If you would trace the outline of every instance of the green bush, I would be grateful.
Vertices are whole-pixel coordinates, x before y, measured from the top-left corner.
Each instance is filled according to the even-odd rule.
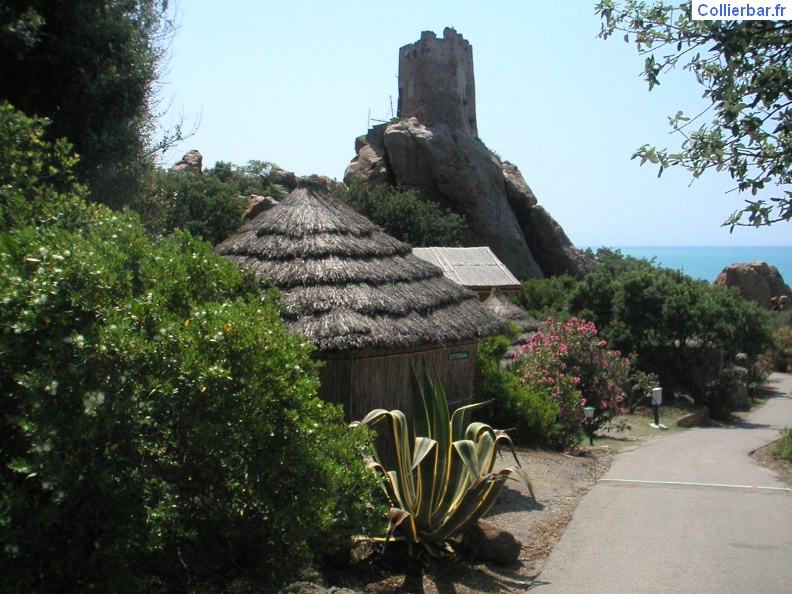
[[[75,218],[72,222],[79,222],[85,214],[83,208],[73,208],[74,201],[70,197],[79,196],[78,205],[86,196],[86,190],[76,184],[72,169],[78,160],[72,153],[72,146],[63,139],[51,144],[45,137],[46,119],[22,117],[8,102],[0,102],[0,204],[0,231],[6,231],[18,223],[36,224],[59,219],[63,225],[67,219]]]
[[[188,231],[194,236],[215,245],[233,234],[242,224],[242,214],[246,205],[246,199],[239,194],[235,185],[221,181],[218,177],[195,172],[183,171],[160,171],[157,176],[157,187],[148,203],[149,209],[143,214],[151,230],[166,234],[179,229]]]
[[[182,232],[152,242],[134,216],[84,204],[78,186],[71,195],[58,194],[58,202],[76,215],[23,223],[29,208],[6,199],[18,181],[44,179],[49,166],[18,168],[13,160],[24,135],[0,137],[0,186],[5,205],[17,205],[6,219],[15,223],[0,232],[0,490],[0,590],[6,592],[123,592],[192,590],[250,572],[268,584],[291,578],[313,559],[338,550],[373,521],[370,493],[376,485],[360,457],[365,435],[347,431],[340,410],[315,398],[317,378],[306,343],[286,333],[279,319],[277,294],[260,292],[253,278],[212,253],[211,247]],[[21,128],[36,134],[41,124],[10,112]]]
[[[792,428],[786,428],[780,431],[781,437],[776,443],[773,450],[773,456],[780,459],[792,462]]]
[[[519,293],[514,297],[514,301],[538,320],[544,320],[548,318],[560,319],[568,316],[569,298],[574,288],[579,281],[568,275],[541,279],[532,279],[522,282]]]
[[[720,421],[727,422],[731,421],[733,413],[737,410],[739,404],[738,400],[739,394],[739,378],[733,368],[728,368],[723,370],[716,378],[706,383],[704,395],[700,402],[707,407],[710,418]]]
[[[774,335],[774,345],[770,351],[776,371],[787,372],[792,368],[792,326],[785,326],[775,330]]]
[[[277,199],[280,193],[279,189],[270,181],[273,173],[273,165],[268,162],[252,160],[242,167],[226,162],[216,162],[213,167],[204,171],[205,175],[216,178],[224,184],[233,187],[237,195],[242,196],[256,195],[271,196]]]
[[[521,355],[516,364],[521,375],[523,383],[547,390],[558,408],[555,423],[562,428],[563,447],[567,448],[576,444],[584,428],[588,428],[592,431],[612,429],[612,420],[619,414],[625,412],[624,391],[629,385],[629,360],[621,356],[620,352],[609,348],[606,341],[598,337],[598,332],[594,323],[572,317],[567,323],[550,320],[521,347]],[[587,423],[584,418],[584,407],[595,408],[593,419]]]
[[[560,435],[561,429],[555,421],[558,410],[557,404],[551,400],[549,392],[534,384],[524,384],[512,369],[505,369],[500,366],[501,359],[508,346],[508,339],[499,336],[484,339],[479,344],[474,384],[474,397],[476,402],[488,402],[487,406],[473,413],[475,417],[487,418],[493,425],[506,428],[510,433],[514,442],[524,446],[540,448],[563,449],[564,438]]]
[[[396,190],[385,184],[371,188],[355,180],[348,188],[339,184],[335,191],[337,196],[380,227],[388,234],[414,247],[428,247],[433,246],[462,247],[467,224],[463,216],[442,209],[435,203],[421,200],[415,191]]]
[[[736,290],[726,287],[714,287],[675,270],[660,268],[647,260],[622,256],[618,251],[600,250],[597,254],[598,267],[576,285],[570,299],[571,314],[592,319],[603,336],[615,348],[630,355],[639,369],[658,374],[663,382],[677,382],[699,399],[703,397],[702,388],[693,379],[695,364],[708,351],[722,347],[727,360],[742,352],[753,358],[766,350],[772,343],[772,335],[767,314],[756,305],[743,299]]]

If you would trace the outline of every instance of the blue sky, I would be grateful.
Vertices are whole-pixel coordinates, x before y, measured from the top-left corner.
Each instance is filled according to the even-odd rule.
[[[761,229],[738,229],[732,234],[720,225],[728,214],[741,207],[745,198],[732,191],[729,176],[709,175],[692,183],[686,170],[668,170],[658,179],[656,167],[629,160],[635,149],[645,143],[676,148],[680,140],[669,134],[668,117],[680,109],[692,116],[705,107],[700,88],[686,71],[671,73],[650,93],[640,75],[644,59],[618,36],[602,42],[593,1],[567,0],[562,2],[514,1],[344,1],[179,0],[178,11],[180,27],[172,43],[172,55],[163,77],[162,97],[171,107],[162,124],[182,114],[189,123],[199,123],[197,133],[164,157],[170,165],[189,149],[199,149],[208,168],[219,160],[242,164],[254,159],[273,162],[300,175],[319,174],[340,179],[354,154],[354,139],[365,133],[370,120],[388,120],[397,102],[398,49],[419,39],[424,29],[440,34],[451,25],[473,45],[479,136],[489,148],[518,166],[539,200],[578,246],[685,245],[792,245],[789,223]]]

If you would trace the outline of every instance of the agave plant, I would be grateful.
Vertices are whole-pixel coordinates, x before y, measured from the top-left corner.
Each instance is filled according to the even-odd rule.
[[[373,426],[383,421],[389,423],[395,452],[394,468],[386,468],[374,447],[370,466],[380,473],[383,486],[392,504],[385,542],[393,538],[415,543],[443,546],[450,539],[462,533],[487,513],[494,503],[508,478],[518,480],[527,486],[531,495],[535,498],[530,479],[521,467],[512,467],[493,472],[499,442],[506,442],[514,453],[513,443],[507,434],[478,421],[464,427],[464,413],[484,403],[462,406],[451,415],[443,389],[436,374],[432,378],[425,370],[422,383],[413,370],[412,382],[413,424],[414,439],[411,445],[406,416],[399,410],[374,409],[362,421],[351,424]],[[393,535],[399,527],[399,536]]]

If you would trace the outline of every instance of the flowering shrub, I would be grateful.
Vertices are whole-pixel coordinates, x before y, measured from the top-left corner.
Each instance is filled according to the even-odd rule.
[[[784,326],[776,331],[774,336],[776,344],[773,352],[775,367],[778,371],[785,372],[792,368],[792,326]]]
[[[774,370],[773,358],[768,352],[757,357],[749,369],[748,381],[750,390],[754,392],[762,388],[767,381]]]
[[[705,384],[705,395],[704,404],[708,407],[709,416],[713,419],[726,422],[732,420],[732,413],[742,405],[741,391],[741,382],[745,381],[734,368],[724,368],[717,377]]]
[[[499,364],[509,345],[508,339],[503,336],[485,338],[479,343],[474,384],[474,397],[476,402],[487,403],[487,407],[472,410],[472,419],[483,421],[509,429],[513,442],[523,446],[555,449],[564,447],[558,443],[558,431],[555,425],[557,414],[557,406],[550,398],[544,387],[521,383],[521,377],[510,367],[505,369]]]
[[[523,383],[545,387],[558,408],[556,421],[564,436],[564,445],[568,447],[577,443],[585,422],[583,408],[589,405],[595,409],[591,430],[608,428],[615,415],[625,412],[622,389],[629,382],[629,360],[621,356],[621,352],[608,349],[607,342],[598,338],[594,323],[576,317],[564,323],[548,319],[543,329],[535,333],[521,349],[519,365]]]

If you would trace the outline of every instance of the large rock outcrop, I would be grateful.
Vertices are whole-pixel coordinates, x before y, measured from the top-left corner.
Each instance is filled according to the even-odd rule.
[[[745,299],[756,302],[765,309],[778,309],[780,303],[788,304],[792,294],[792,290],[784,281],[777,268],[761,261],[750,263],[736,263],[728,266],[717,276],[712,285],[725,285],[737,288]]]
[[[202,173],[202,154],[197,150],[190,150],[182,157],[183,158],[171,167],[171,171],[184,171],[196,173]]]
[[[452,28],[446,28],[441,39],[429,31],[424,31],[418,41],[401,48],[399,54],[399,117],[389,123],[373,127],[366,135],[358,138],[355,144],[356,156],[345,171],[344,182],[348,184],[357,178],[372,186],[383,183],[417,191],[420,196],[466,217],[471,229],[464,241],[468,247],[488,246],[518,279],[525,279],[564,274],[581,277],[593,267],[593,262],[575,248],[556,221],[541,207],[516,166],[495,156],[478,137],[476,117],[472,46]]]
[[[357,154],[345,171],[344,182],[349,184],[356,178],[370,185],[385,183],[417,191],[422,198],[432,200],[454,212],[464,214],[470,225],[470,234],[464,240],[468,247],[488,245],[518,279],[539,278],[567,273],[580,278],[593,267],[591,261],[575,248],[556,221],[541,207],[516,166],[495,156],[479,139],[462,130],[440,123],[429,126],[412,117],[373,127],[368,134],[356,140]]]

